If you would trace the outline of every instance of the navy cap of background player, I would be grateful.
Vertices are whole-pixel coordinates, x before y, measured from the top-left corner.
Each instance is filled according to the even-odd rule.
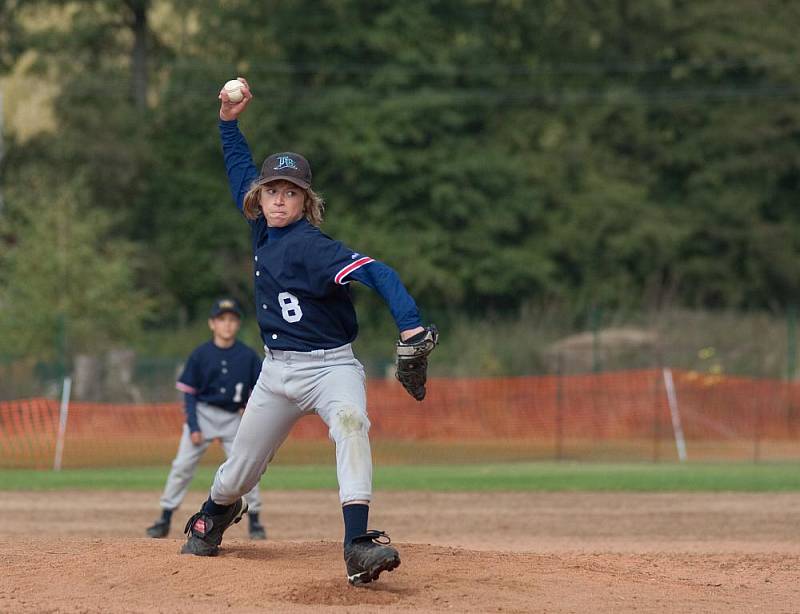
[[[269,181],[286,180],[304,189],[307,189],[311,186],[312,176],[310,165],[304,157],[296,153],[290,152],[275,153],[266,158],[262,166],[259,182],[264,183]]]
[[[242,312],[236,300],[229,298],[223,298],[214,302],[209,317],[211,318],[215,318],[227,312],[233,313],[242,319]]]

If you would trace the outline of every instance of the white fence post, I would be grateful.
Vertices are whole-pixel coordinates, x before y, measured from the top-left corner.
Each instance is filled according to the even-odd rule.
[[[69,408],[69,402],[71,391],[71,385],[72,381],[71,376],[65,376],[63,383],[59,419],[59,426],[56,443],[53,468],[54,471],[61,471],[65,435],[66,435],[67,420]]]
[[[686,445],[681,423],[678,402],[671,369],[663,368],[663,376],[672,423],[678,456],[680,461],[683,462],[687,459]]]

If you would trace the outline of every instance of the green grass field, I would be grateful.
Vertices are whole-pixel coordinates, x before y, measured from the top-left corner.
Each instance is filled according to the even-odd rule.
[[[618,491],[623,492],[716,491],[758,492],[800,491],[800,463],[691,463],[683,464],[609,463],[537,463],[518,463],[462,465],[419,465],[377,467],[374,472],[374,487],[378,490],[471,491]],[[0,470],[0,490],[43,490],[66,489],[111,490],[158,490],[162,488],[168,472],[168,467],[143,467],[139,468],[71,469],[59,472],[27,470]],[[262,488],[281,490],[336,489],[335,468],[331,465],[277,465],[272,465],[262,481]],[[206,490],[211,482],[216,467],[200,466],[192,484],[193,490]]]

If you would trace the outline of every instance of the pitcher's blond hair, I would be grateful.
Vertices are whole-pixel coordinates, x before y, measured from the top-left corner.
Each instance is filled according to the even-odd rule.
[[[264,178],[254,181],[243,200],[243,211],[246,218],[250,220],[254,220],[263,215],[261,208],[260,201],[261,191],[266,184],[277,181],[274,179]],[[298,186],[297,188],[305,193],[304,200],[303,211],[305,219],[314,226],[318,227],[322,224],[324,211],[324,201],[322,197],[316,193],[311,188],[303,189]]]

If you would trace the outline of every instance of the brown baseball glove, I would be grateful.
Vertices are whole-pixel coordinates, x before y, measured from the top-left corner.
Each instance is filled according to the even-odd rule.
[[[423,400],[426,394],[425,386],[427,379],[428,356],[438,344],[438,331],[435,325],[431,325],[421,332],[405,341],[399,340],[396,345],[396,377],[412,397],[419,401]]]

